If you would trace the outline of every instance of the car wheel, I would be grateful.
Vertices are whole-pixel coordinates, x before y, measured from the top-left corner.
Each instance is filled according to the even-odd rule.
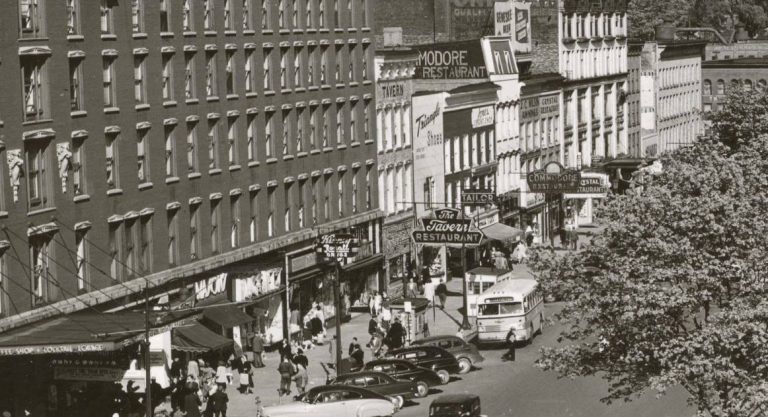
[[[463,357],[458,359],[459,369],[460,367],[459,372],[460,374],[464,374],[468,373],[471,369],[472,365],[471,361],[467,358]]]
[[[445,370],[440,370],[438,371],[437,372],[437,376],[438,375],[442,383],[442,384],[446,384],[449,382],[450,378],[450,374]]]
[[[427,395],[429,391],[429,386],[426,382],[422,381],[417,381],[416,384],[416,391],[415,396],[419,398],[424,398],[422,397],[428,396]]]
[[[395,407],[396,411],[401,409],[404,403],[404,400],[402,396],[398,395],[393,395],[395,396],[388,396],[388,397]]]

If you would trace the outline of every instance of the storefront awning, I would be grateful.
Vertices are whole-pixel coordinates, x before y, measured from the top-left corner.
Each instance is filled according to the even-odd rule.
[[[344,265],[340,268],[345,272],[349,272],[372,266],[384,260],[384,254],[378,253],[359,261],[350,264]]]
[[[517,237],[521,237],[524,235],[524,231],[517,228],[512,227],[502,223],[494,223],[482,228],[481,229],[487,240],[495,240],[502,241],[513,240]]]
[[[105,313],[92,312],[71,314],[53,318],[35,323],[0,334],[0,356],[83,353],[116,351],[136,343],[144,339],[145,321],[144,312],[125,312]],[[151,313],[150,318],[150,335],[160,334],[197,317],[193,311],[184,313]]]
[[[227,305],[225,306],[208,308],[204,310],[203,317],[206,319],[211,321],[224,328],[231,328],[254,321],[255,319],[245,313],[237,307],[233,305]]]
[[[172,337],[172,348],[177,351],[194,352],[205,352],[213,350],[217,350],[228,347],[234,342],[210,330],[201,324],[196,323],[190,326],[181,327],[174,329]]]

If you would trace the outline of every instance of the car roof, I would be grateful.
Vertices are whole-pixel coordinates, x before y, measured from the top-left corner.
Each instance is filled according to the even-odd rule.
[[[371,366],[380,364],[391,363],[401,363],[413,366],[413,363],[409,361],[401,359],[389,358],[384,358],[382,359],[378,359],[367,362],[366,362],[365,366],[371,365]]]
[[[415,344],[425,343],[434,341],[443,340],[460,340],[463,342],[464,340],[454,335],[436,335],[434,336],[425,337],[412,342]]]
[[[447,352],[446,350],[440,347],[425,345],[421,345],[417,346],[413,346],[397,349],[392,350],[387,352],[387,354],[394,354],[404,352],[419,351],[417,350],[428,351],[434,351]]]
[[[480,397],[475,394],[461,394],[446,394],[440,396],[431,403],[433,405],[449,404],[462,403],[469,401],[473,401]]]
[[[331,385],[325,385],[321,386],[313,387],[310,391],[313,395],[321,392],[338,390],[342,390],[358,392],[375,398],[384,397],[379,394],[367,389],[355,386],[346,385],[338,384],[333,384]]]
[[[369,376],[381,376],[392,379],[391,378],[388,374],[387,374],[383,372],[371,370],[363,370],[355,372],[347,373],[337,376],[337,380],[339,378],[346,377]]]

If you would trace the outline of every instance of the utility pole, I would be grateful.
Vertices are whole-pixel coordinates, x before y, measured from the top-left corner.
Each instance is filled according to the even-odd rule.
[[[145,339],[143,344],[144,350],[145,383],[145,394],[146,416],[151,417],[153,416],[153,410],[150,386],[151,382],[151,369],[150,346],[150,309],[149,288],[147,284],[144,289],[145,297],[145,326],[144,333]]]
[[[342,351],[341,334],[341,322],[342,318],[341,316],[342,312],[340,296],[340,284],[341,286],[340,266],[337,258],[334,262],[334,273],[335,275],[333,291],[334,301],[336,313],[335,324],[335,332],[336,336],[335,343],[335,356],[337,376],[341,374]]]

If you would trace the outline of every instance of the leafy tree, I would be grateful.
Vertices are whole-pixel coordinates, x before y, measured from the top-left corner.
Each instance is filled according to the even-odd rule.
[[[533,253],[532,265],[544,291],[566,302],[555,318],[565,323],[560,345],[542,348],[537,363],[542,369],[556,371],[562,377],[598,375],[611,383],[604,401],[631,400],[650,388],[662,395],[670,386],[683,386],[701,415],[724,417],[768,415],[768,276],[768,134],[744,143],[735,151],[716,139],[707,139],[662,157],[663,172],[652,177],[640,192],[612,197],[597,213],[605,228],[581,252],[558,256],[545,251]]]
[[[749,91],[742,88],[731,88],[720,110],[711,114],[708,118],[711,122],[714,135],[733,150],[737,150],[743,144],[754,140],[762,134],[768,134],[768,97],[765,93],[753,90]]]
[[[753,35],[764,29],[768,23],[768,14],[765,13],[768,8],[768,3],[764,0],[695,0],[692,8],[690,8],[691,20],[695,26],[713,27],[719,31],[733,30],[738,22],[743,24],[748,32]]]
[[[687,26],[688,13],[691,8],[691,0],[630,0],[627,9],[630,32],[630,36],[646,40],[650,40],[654,39],[655,31],[655,27],[663,23],[665,18],[671,21],[676,25],[682,27]]]

